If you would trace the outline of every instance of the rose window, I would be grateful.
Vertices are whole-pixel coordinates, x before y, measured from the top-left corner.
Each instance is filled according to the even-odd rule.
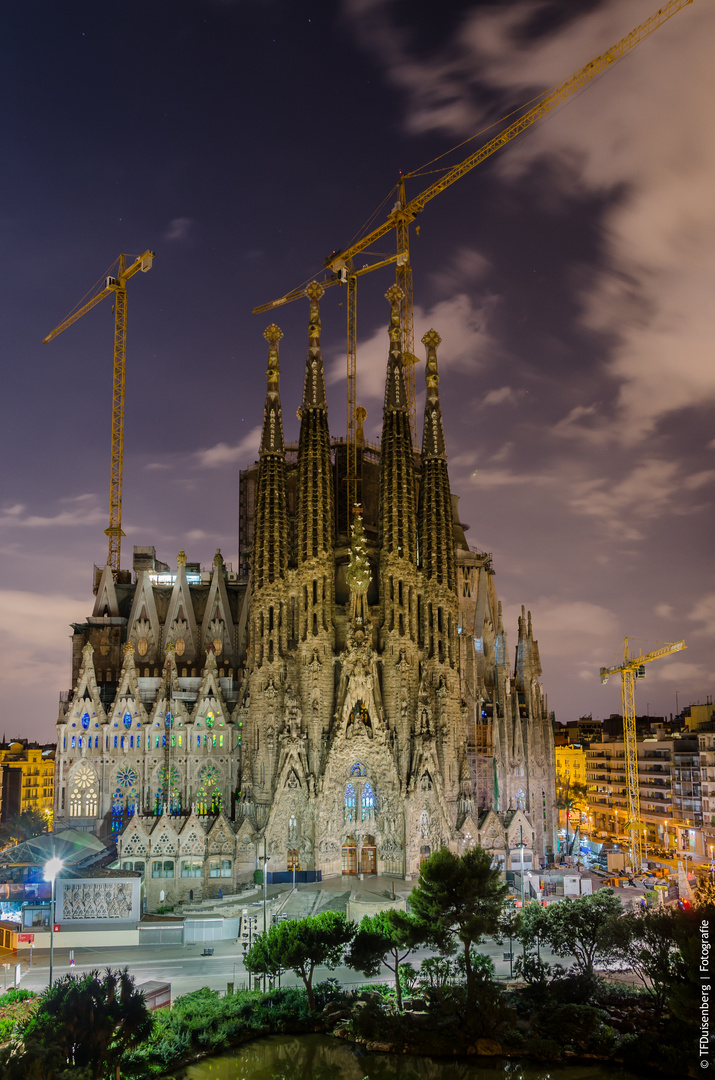
[[[137,781],[137,774],[134,768],[128,766],[124,766],[117,771],[117,780],[118,788],[128,788],[134,785]]]

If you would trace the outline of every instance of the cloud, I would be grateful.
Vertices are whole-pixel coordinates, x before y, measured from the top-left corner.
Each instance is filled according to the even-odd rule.
[[[510,387],[506,386],[488,392],[481,401],[481,407],[495,406],[505,404],[509,404],[515,406],[524,395],[524,390],[515,390]]]
[[[663,618],[671,618],[674,614],[674,608],[670,605],[665,603],[661,603],[655,606],[654,610],[657,615]]]
[[[192,230],[194,222],[192,218],[188,217],[177,217],[170,221],[164,233],[164,239],[168,241],[182,241],[188,238]]]
[[[702,624],[698,632],[710,636],[715,636],[715,593],[710,593],[702,597],[695,605],[688,616],[689,619]]]
[[[685,475],[677,463],[654,458],[644,458],[619,480],[604,478],[590,478],[572,484],[568,500],[570,506],[581,514],[600,519],[601,524],[611,534],[629,540],[641,539],[643,534],[636,522],[644,523],[667,515],[692,513],[694,508],[680,498],[682,493],[696,491],[715,480],[715,471],[711,470]]]
[[[96,496],[87,494],[79,496],[59,499],[58,501],[68,507],[52,515],[43,515],[26,513],[27,507],[22,504],[16,504],[0,511],[0,527],[48,529],[58,527],[73,527],[94,525],[105,522],[107,517],[107,509],[95,506]]]
[[[506,183],[520,183],[538,164],[548,164],[549,180],[540,196],[552,208],[570,200],[602,198],[605,207],[600,220],[601,261],[584,278],[579,295],[582,325],[602,335],[607,351],[603,366],[616,391],[605,404],[571,413],[560,432],[592,441],[614,441],[632,445],[652,432],[670,414],[715,403],[715,367],[712,363],[712,342],[715,335],[715,203],[711,197],[715,168],[715,126],[711,123],[710,103],[715,96],[715,65],[711,64],[715,17],[712,5],[694,4],[681,11],[564,105],[558,107],[493,161]],[[431,50],[414,46],[394,0],[346,0],[345,9],[360,42],[382,66],[387,79],[403,93],[408,132],[442,131],[451,137],[471,135],[492,118],[484,103],[496,101],[503,112],[549,88],[610,47],[653,11],[651,0],[610,0],[570,17],[549,33],[536,37],[533,28],[540,5],[520,2],[471,8],[448,39],[438,38]]]
[[[425,356],[421,338],[433,326],[443,339],[438,351],[438,364],[441,371],[452,368],[475,371],[486,366],[488,360],[493,359],[496,347],[488,328],[490,315],[497,301],[495,296],[482,297],[477,303],[463,293],[446,300],[440,301],[425,312],[420,306],[414,306],[415,349],[418,356]],[[358,403],[372,400],[383,401],[389,342],[386,323],[357,349],[358,388],[357,395]],[[329,384],[345,381],[345,355],[341,352],[333,357],[326,366],[326,379]],[[417,378],[418,382],[424,378],[424,364],[420,364],[422,372]]]
[[[197,451],[194,456],[195,461],[199,468],[217,468],[238,463],[247,464],[257,458],[260,444],[261,432],[261,426],[256,426],[237,443],[232,445],[222,442],[210,447]]]
[[[83,621],[87,613],[87,601],[64,595],[38,594],[17,590],[0,590],[0,679],[4,688],[6,724],[5,733],[9,736],[25,734],[22,717],[27,715],[27,696],[31,691],[33,710],[47,711],[43,732],[34,731],[34,736],[49,740],[54,738],[54,726],[57,716],[58,688],[69,688],[68,655],[72,621]]]
[[[454,253],[451,264],[441,270],[430,275],[433,283],[440,292],[450,296],[457,292],[463,291],[466,286],[483,280],[491,267],[489,260],[482,254],[473,248],[462,247]]]

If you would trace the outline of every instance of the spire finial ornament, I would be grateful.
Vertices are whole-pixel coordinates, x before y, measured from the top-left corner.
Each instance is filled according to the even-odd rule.
[[[306,295],[310,301],[310,318],[309,337],[314,338],[319,337],[321,328],[319,312],[319,302],[325,291],[324,287],[317,281],[313,281],[307,287],[305,291]]]
[[[399,345],[401,341],[400,316],[400,306],[404,295],[401,289],[397,284],[393,284],[385,293],[385,297],[391,305],[391,321],[389,331],[390,341]]]
[[[427,351],[426,382],[428,389],[436,389],[438,385],[439,380],[436,351],[442,340],[439,334],[434,329],[430,329],[421,339]]]
[[[283,333],[275,323],[271,323],[266,329],[263,335],[265,339],[269,344],[269,354],[267,375],[267,379],[269,386],[274,385],[278,383],[280,373],[278,355],[278,344],[283,337]]]
[[[185,567],[187,563],[187,557],[185,551],[181,549],[177,556],[177,567]]]

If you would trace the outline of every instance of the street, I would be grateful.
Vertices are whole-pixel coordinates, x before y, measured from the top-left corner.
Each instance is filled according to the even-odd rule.
[[[247,986],[247,975],[243,963],[243,949],[234,941],[215,941],[182,946],[154,946],[139,948],[83,948],[74,950],[75,963],[72,967],[69,962],[69,950],[54,948],[54,978],[60,978],[68,973],[78,974],[97,968],[101,970],[107,967],[128,967],[137,984],[148,981],[170,982],[172,999],[203,987],[225,992],[228,983],[233,982],[237,990]],[[23,953],[21,987],[41,992],[47,985],[49,970],[49,950],[36,950],[31,970]],[[341,966],[333,971],[322,967],[315,969],[314,984],[333,976],[346,986],[362,985],[367,982],[392,982],[394,977],[391,971],[383,967],[380,976],[370,980],[350,968]],[[503,959],[503,953],[508,950],[508,941],[501,945],[489,938],[477,951],[490,955],[498,979],[509,978],[509,961]],[[431,950],[419,949],[407,959],[417,968],[425,957],[436,954]],[[281,979],[281,986],[303,986],[302,981],[291,972],[285,972]],[[5,961],[8,966],[4,971],[8,986],[12,984],[14,965],[20,960],[9,955]],[[550,963],[568,963],[542,948],[542,958]],[[214,949],[214,956],[202,956],[205,945]],[[514,960],[519,953],[519,946],[514,942]]]

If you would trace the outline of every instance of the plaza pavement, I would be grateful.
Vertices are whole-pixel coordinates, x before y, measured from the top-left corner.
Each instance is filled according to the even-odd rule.
[[[109,967],[128,967],[137,984],[149,981],[170,982],[172,990],[172,999],[202,987],[224,992],[230,982],[236,989],[245,988],[248,981],[240,942],[234,940],[201,942],[182,945],[156,945],[137,947],[87,947],[74,949],[75,965],[70,965],[69,949],[61,947],[61,934],[55,937],[54,960],[54,977]],[[367,901],[392,898],[393,886],[396,899],[407,899],[415,882],[391,878],[368,876],[361,880],[351,876],[330,878],[318,883],[299,886],[291,899],[291,886],[271,886],[267,887],[269,921],[271,908],[287,901],[286,910],[290,915],[291,905],[307,905],[318,911],[332,909],[344,910],[349,895]],[[7,966],[0,971],[7,985],[12,985],[15,963],[21,962],[22,972],[20,986],[40,992],[47,986],[49,971],[49,950],[36,949],[30,969],[27,953],[2,958]],[[188,905],[185,914],[194,916],[212,913],[237,914],[246,906],[259,915],[258,929],[262,929],[262,891],[258,890],[225,897],[220,902],[210,901]],[[332,976],[345,985],[361,985],[368,981],[392,982],[394,977],[386,967],[375,980],[367,980],[359,973],[342,966],[332,971],[322,967],[315,970],[314,984]],[[498,980],[509,979],[510,961],[503,958],[509,942],[501,944],[489,938],[478,950],[491,956]],[[422,948],[407,958],[416,968],[432,950]],[[643,891],[627,888],[617,890],[624,902],[641,896]],[[545,962],[567,964],[571,961],[557,957],[545,948],[540,952]],[[302,981],[288,971],[282,977],[282,986],[302,985]],[[213,948],[213,956],[203,956],[205,946]],[[514,941],[514,960],[519,953],[519,945]]]

